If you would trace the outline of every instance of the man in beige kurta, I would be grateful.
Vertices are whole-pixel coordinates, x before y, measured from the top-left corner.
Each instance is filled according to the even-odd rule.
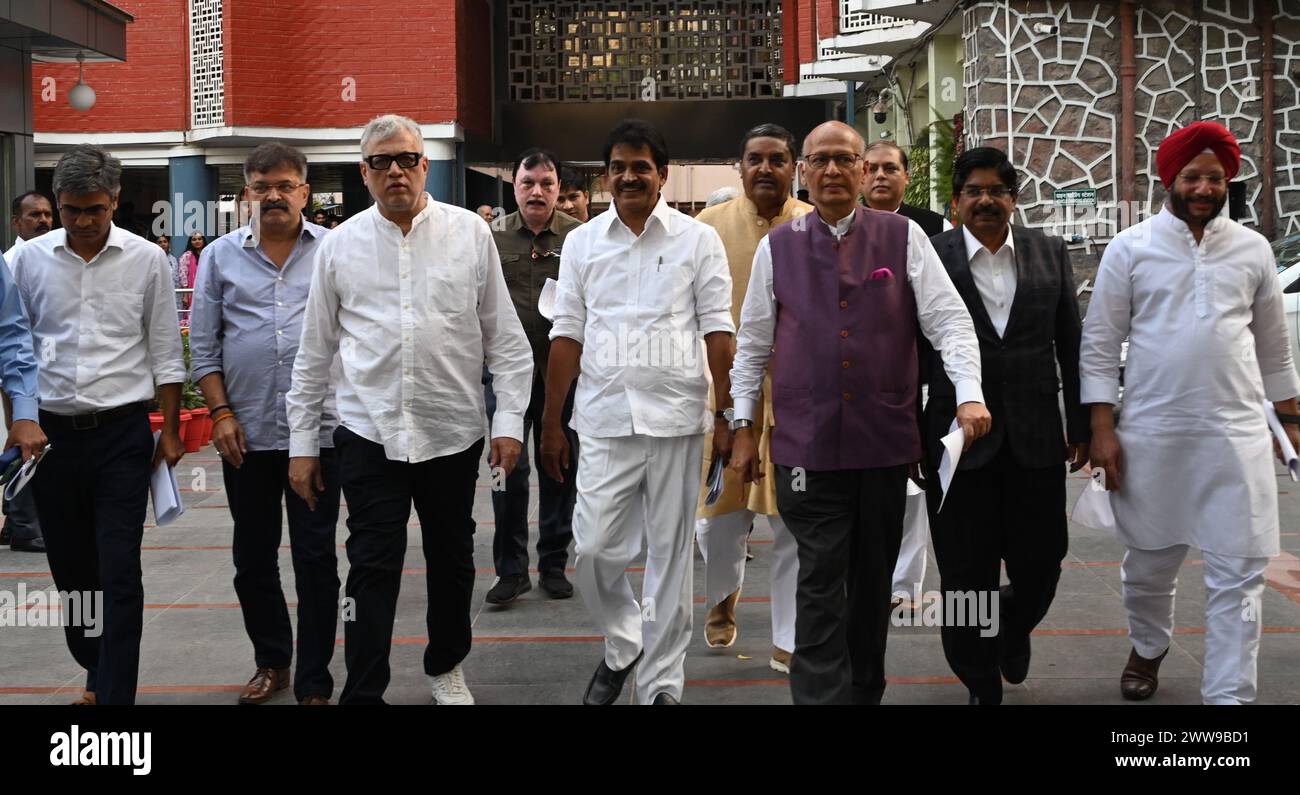
[[[778,516],[769,444],[773,423],[770,376],[763,383],[762,426],[759,430],[759,454],[768,475],[749,487],[730,469],[723,467],[724,489],[714,505],[708,506],[711,440],[706,438],[702,488],[696,530],[697,540],[705,560],[706,601],[710,608],[705,626],[705,639],[710,647],[730,647],[736,639],[736,607],[744,577],[748,536],[756,515],[765,515],[773,533],[770,595],[773,642],[771,668],[786,674],[794,644],[797,553],[795,542]],[[749,282],[753,257],[759,243],[771,228],[811,211],[813,207],[790,196],[795,166],[795,143],[792,134],[777,125],[763,124],[748,132],[743,140],[740,167],[745,195],[702,211],[696,219],[715,228],[724,243],[732,277],[732,315],[737,325]]]

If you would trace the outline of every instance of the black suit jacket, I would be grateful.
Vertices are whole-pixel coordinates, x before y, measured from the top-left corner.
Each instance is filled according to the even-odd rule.
[[[1033,229],[1012,226],[1018,280],[1004,337],[997,336],[970,270],[963,233],[960,227],[933,237],[931,241],[970,312],[980,344],[982,367],[982,389],[992,420],[991,433],[975,442],[962,456],[958,469],[973,469],[991,462],[1004,444],[1009,445],[1017,465],[1024,468],[1043,468],[1060,464],[1068,458],[1066,442],[1079,443],[1091,440],[1088,409],[1080,404],[1079,363],[1081,324],[1072,269],[1065,241]],[[941,437],[947,434],[956,411],[955,388],[944,371],[941,357],[922,338],[921,365],[929,384],[929,397],[922,422],[923,438],[929,465],[937,468],[942,456]],[[1063,387],[1066,422],[1063,430],[1057,394]]]
[[[927,209],[902,203],[899,207],[897,212],[912,220],[916,221],[926,235],[932,237],[943,232],[944,217],[940,214]]]

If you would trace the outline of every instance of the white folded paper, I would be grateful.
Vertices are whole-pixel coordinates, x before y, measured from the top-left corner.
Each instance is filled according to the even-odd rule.
[[[1271,403],[1265,402],[1264,405],[1266,417],[1270,428],[1281,450],[1282,456],[1285,461],[1292,482],[1300,482],[1300,458],[1286,433],[1284,431],[1283,426],[1277,415],[1275,408]]]
[[[48,443],[40,453],[26,460],[5,486],[3,490],[4,499],[13,500],[17,494],[21,492],[34,476],[40,461],[47,452],[52,448]]]
[[[557,288],[558,284],[555,280],[548,277],[545,282],[538,300],[538,312],[549,321],[553,321]]]
[[[155,524],[160,527],[170,523],[184,513],[184,507],[174,469],[163,461],[152,471],[150,482],[150,490],[155,516]],[[156,451],[160,432],[154,433]]]
[[[723,462],[721,458],[714,458],[709,475],[708,485],[709,487],[705,502],[705,506],[712,506],[718,501],[723,491],[724,482],[723,475]]]
[[[1104,469],[1092,469],[1091,479],[1080,496],[1071,515],[1071,520],[1078,524],[1098,530],[1114,531],[1116,526],[1109,495],[1105,488],[1106,478]]]
[[[938,471],[942,495],[939,510],[941,511],[962,454],[965,443],[964,431],[954,419],[950,426],[949,433],[941,439],[944,450]]]

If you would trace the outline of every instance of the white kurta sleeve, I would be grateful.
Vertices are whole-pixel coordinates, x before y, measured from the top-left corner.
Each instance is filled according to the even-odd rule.
[[[915,297],[918,319],[922,332],[942,358],[945,372],[954,385],[957,405],[969,402],[983,403],[981,359],[979,344],[969,310],[934,249],[918,225],[910,220],[907,264],[908,278]]]
[[[776,319],[776,307],[773,286],[772,261],[769,239],[765,236],[759,243],[752,263],[751,274],[741,312],[736,353],[730,375],[735,418],[754,420],[755,405],[762,392],[762,385],[767,365],[772,353]]]
[[[1129,335],[1131,320],[1131,254],[1128,240],[1117,236],[1107,247],[1100,262],[1092,295],[1086,313],[1080,351],[1080,399],[1082,404],[1117,404],[1119,397],[1119,368],[1122,343]]]
[[[555,296],[553,323],[549,337],[552,341],[560,337],[567,338],[584,345],[587,310],[583,287],[583,272],[582,263],[585,257],[580,241],[575,232],[567,238],[561,252],[561,259]]]
[[[700,238],[697,261],[697,272],[694,284],[694,294],[700,334],[705,336],[715,332],[735,333],[731,312],[732,280],[724,246],[717,232],[711,227],[706,227]]]
[[[318,247],[313,265],[313,274],[303,318],[301,339],[294,362],[291,387],[285,398],[287,420],[290,432],[290,457],[319,457],[322,409],[331,390],[331,366],[340,348],[341,325],[338,318],[340,302],[330,261],[332,248],[328,239]]]
[[[1297,372],[1289,341],[1289,331],[1284,311],[1282,295],[1272,248],[1261,238],[1259,244],[1261,252],[1257,259],[1262,270],[1252,308],[1253,318],[1250,327],[1255,339],[1257,357],[1266,399],[1275,402],[1289,399],[1300,394],[1300,376]]]

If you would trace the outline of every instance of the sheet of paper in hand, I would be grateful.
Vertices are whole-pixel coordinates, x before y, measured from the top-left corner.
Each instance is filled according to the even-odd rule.
[[[955,418],[950,426],[949,434],[940,439],[944,450],[938,471],[942,495],[939,510],[941,511],[962,454],[965,443],[965,435]]]
[[[558,284],[555,280],[548,277],[545,282],[538,299],[538,310],[541,315],[549,321],[553,321],[557,288]]]
[[[1276,408],[1271,404],[1265,401],[1264,405],[1266,418],[1269,426],[1281,450],[1282,457],[1285,461],[1292,482],[1300,482],[1300,458],[1286,433],[1277,415]]]
[[[705,506],[711,506],[715,504],[722,494],[724,481],[723,476],[724,466],[721,458],[714,458],[710,471],[708,483],[709,489],[705,502]]]

